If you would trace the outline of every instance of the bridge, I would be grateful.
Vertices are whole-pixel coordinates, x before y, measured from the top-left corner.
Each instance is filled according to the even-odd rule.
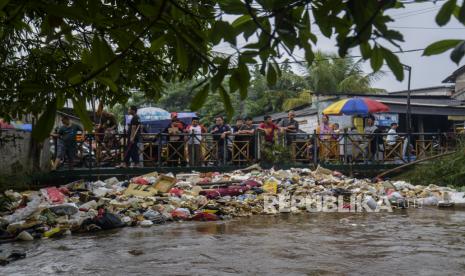
[[[210,134],[195,135],[187,134],[143,133],[141,141],[137,144],[140,160],[140,166],[129,168],[116,168],[124,159],[128,145],[127,134],[117,134],[109,139],[102,134],[92,134],[79,137],[77,157],[72,167],[66,162],[58,171],[36,177],[40,181],[64,182],[79,179],[103,179],[114,176],[126,178],[154,171],[163,172],[187,172],[228,171],[245,168],[258,163],[264,168],[282,168],[301,167],[314,168],[319,165],[341,171],[347,174],[369,176],[397,166],[455,150],[461,143],[463,134],[453,133],[398,133],[395,139],[388,139],[389,133],[368,134],[350,133],[346,132],[338,134],[299,134],[275,135],[274,143],[265,142],[263,133],[252,135],[228,135],[224,138]],[[57,143],[56,139],[52,148],[56,155]]]

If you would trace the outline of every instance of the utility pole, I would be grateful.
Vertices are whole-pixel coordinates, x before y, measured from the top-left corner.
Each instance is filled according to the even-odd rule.
[[[407,136],[407,162],[410,162],[410,150],[411,136],[412,130],[411,109],[411,77],[412,67],[408,65],[403,64],[404,69],[409,72],[408,73],[408,79],[407,100],[406,120]]]

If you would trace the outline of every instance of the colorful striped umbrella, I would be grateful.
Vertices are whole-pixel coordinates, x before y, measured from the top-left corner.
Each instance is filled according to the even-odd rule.
[[[370,113],[386,112],[389,111],[389,107],[386,105],[375,100],[363,97],[356,97],[354,98],[349,98],[338,101],[332,104],[323,110],[323,114],[328,115],[367,115]]]

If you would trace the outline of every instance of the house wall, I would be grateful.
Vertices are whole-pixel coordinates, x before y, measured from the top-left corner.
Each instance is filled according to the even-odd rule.
[[[459,74],[456,78],[455,83],[455,92],[463,91],[465,88],[465,73],[460,75]]]

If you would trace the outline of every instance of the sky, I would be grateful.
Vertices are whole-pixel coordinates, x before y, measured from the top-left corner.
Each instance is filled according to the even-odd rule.
[[[440,28],[435,21],[435,17],[441,7],[446,1],[438,1],[435,3],[431,2],[406,4],[405,8],[393,11],[389,13],[395,20],[388,25],[403,34],[405,42],[400,43],[402,50],[423,49],[433,42],[444,39],[463,39],[465,32],[465,27],[452,16],[451,21],[446,25]],[[427,57],[422,55],[422,51],[398,54],[401,63],[412,66],[411,89],[442,85],[443,80],[459,67],[450,58],[451,50],[439,55]],[[382,66],[384,74],[372,84],[373,87],[380,88],[391,91],[407,90],[407,72],[403,82],[397,81],[387,66]],[[320,34],[318,30],[312,26],[318,38],[316,49],[326,52],[337,52],[336,43],[334,39],[329,39]],[[364,63],[363,68],[367,74],[372,72],[369,61]],[[214,49],[223,52],[229,52],[226,45],[221,45]],[[302,51],[294,51],[296,59],[301,60],[304,55]],[[358,48],[352,50],[350,55],[360,55]],[[238,42],[239,46],[245,42],[239,40]],[[460,65],[465,64],[465,59]],[[386,41],[384,45],[389,46]]]

